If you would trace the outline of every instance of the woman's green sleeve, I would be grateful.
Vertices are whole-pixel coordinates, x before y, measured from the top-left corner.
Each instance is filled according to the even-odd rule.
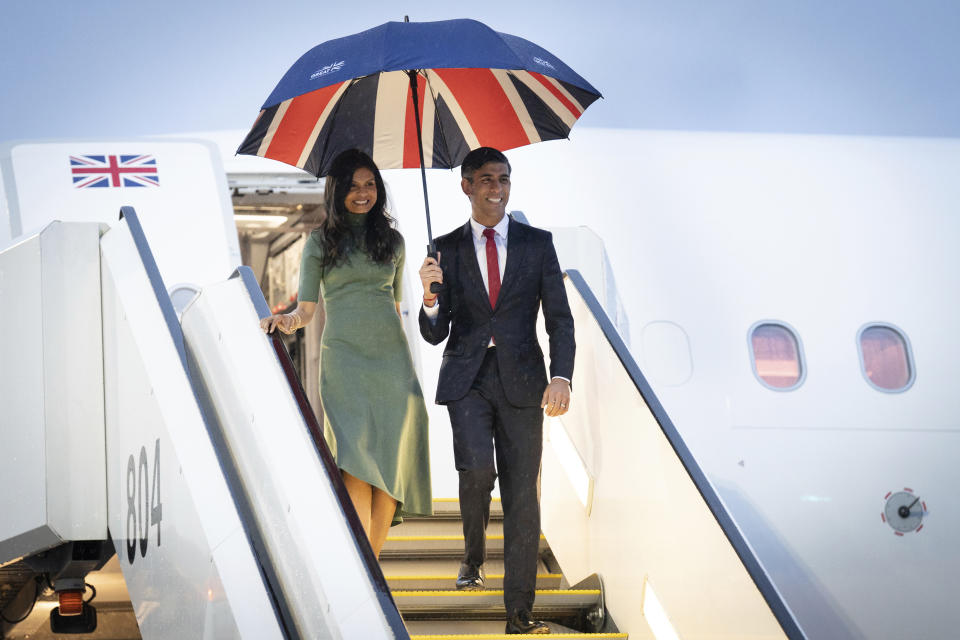
[[[319,302],[319,293],[323,272],[321,267],[322,249],[312,234],[307,238],[302,256],[299,280],[298,302]]]

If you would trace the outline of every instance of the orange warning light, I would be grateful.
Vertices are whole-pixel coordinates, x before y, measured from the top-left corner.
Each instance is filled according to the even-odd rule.
[[[67,590],[58,592],[59,602],[59,612],[61,616],[66,616],[81,615],[83,607],[83,591],[79,590]]]

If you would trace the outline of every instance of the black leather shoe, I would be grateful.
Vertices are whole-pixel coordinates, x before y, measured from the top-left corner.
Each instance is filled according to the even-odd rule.
[[[507,618],[505,634],[550,634],[550,630],[547,624],[542,621],[531,619],[531,615],[528,611],[522,610]]]
[[[455,587],[459,590],[484,590],[484,572],[482,566],[475,566],[464,563],[462,563],[460,567]]]

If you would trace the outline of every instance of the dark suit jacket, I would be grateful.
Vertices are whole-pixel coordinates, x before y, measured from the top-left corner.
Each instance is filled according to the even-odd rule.
[[[441,258],[446,290],[438,296],[439,314],[433,324],[421,308],[419,320],[421,333],[430,344],[438,344],[449,336],[444,352],[438,382],[436,403],[443,404],[461,399],[469,391],[485,356],[490,337],[494,336],[501,380],[508,400],[515,406],[539,406],[547,381],[543,354],[536,335],[538,311],[542,305],[550,347],[550,375],[572,379],[575,351],[574,326],[555,249],[549,232],[523,224],[511,218],[507,234],[507,260],[496,307],[492,310],[477,260],[469,221],[462,227],[434,240]]]

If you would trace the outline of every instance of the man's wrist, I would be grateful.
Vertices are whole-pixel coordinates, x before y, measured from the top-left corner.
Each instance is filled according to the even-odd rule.
[[[571,381],[567,378],[560,376],[553,376],[551,379],[551,383],[559,380],[565,382],[569,385]]]

